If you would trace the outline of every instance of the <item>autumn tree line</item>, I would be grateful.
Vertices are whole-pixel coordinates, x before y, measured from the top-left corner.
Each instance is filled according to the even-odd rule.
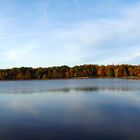
[[[0,80],[25,80],[44,79],[59,79],[78,78],[119,78],[127,78],[131,77],[140,78],[140,65],[128,65],[124,64],[120,65],[106,65],[108,66],[102,65],[95,65],[89,64],[87,65],[83,65],[71,67],[67,66],[59,66],[43,68],[41,67],[37,68],[25,67],[16,68],[8,69],[0,69]]]

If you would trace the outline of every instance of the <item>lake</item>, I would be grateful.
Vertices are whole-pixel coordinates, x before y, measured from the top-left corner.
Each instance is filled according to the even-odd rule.
[[[0,81],[0,140],[69,140],[136,140],[140,140],[140,81],[136,80],[110,79],[81,79],[77,80],[71,79],[73,80],[46,80],[38,81],[40,80],[32,81]]]

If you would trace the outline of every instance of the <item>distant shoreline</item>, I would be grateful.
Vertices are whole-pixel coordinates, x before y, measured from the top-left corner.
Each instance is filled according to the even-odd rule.
[[[95,79],[99,79],[102,80],[107,79],[111,80],[109,79],[116,80],[114,79],[128,80],[140,80],[140,77],[94,77],[96,78],[88,77],[76,77],[74,78],[60,78],[54,79],[56,78],[52,79],[12,79],[0,80],[1,81],[44,81],[53,80],[51,81],[56,80],[82,80]]]
[[[85,64],[83,65],[82,65],[71,67],[65,65],[61,66],[47,67],[43,68],[41,67],[37,68],[27,67],[14,68],[8,69],[0,69],[0,80],[38,80],[63,79],[96,79],[94,78],[105,79],[105,78],[112,79],[116,78],[123,79],[129,79],[140,80],[140,65],[130,65],[126,64],[118,65],[103,65],[89,64]]]

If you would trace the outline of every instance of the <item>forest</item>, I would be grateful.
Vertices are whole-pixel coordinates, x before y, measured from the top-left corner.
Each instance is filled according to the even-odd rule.
[[[89,64],[85,64],[83,65],[82,65],[71,67],[65,65],[63,66],[58,66],[42,68],[42,67],[37,68],[25,67],[16,68],[6,69],[0,69],[0,80],[32,80],[58,79],[80,78],[125,78],[140,79],[140,65],[130,65],[126,64],[116,65],[101,65]]]

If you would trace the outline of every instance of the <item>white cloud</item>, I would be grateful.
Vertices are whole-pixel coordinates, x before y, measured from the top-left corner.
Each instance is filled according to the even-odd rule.
[[[81,22],[79,25],[64,32],[60,32],[58,36],[59,40],[63,40],[59,44],[63,46],[63,45],[68,46],[69,50],[70,50],[71,46],[67,44],[74,44],[72,48],[73,51],[73,48],[78,46],[79,50],[72,54],[74,56],[66,55],[75,59],[68,59],[68,65],[70,62],[77,65],[78,60],[81,59],[84,64],[84,59],[85,60],[87,60],[86,62],[103,64],[116,63],[128,63],[139,56],[140,48],[140,40],[139,42],[140,34],[140,27],[139,29],[140,21],[140,17],[138,14],[140,11],[140,5],[136,6],[138,7],[131,8],[131,10],[127,10],[131,7],[128,7],[128,9],[124,9],[121,13],[120,17],[116,19],[117,18],[111,19],[102,19],[94,21],[86,22],[81,24]],[[67,43],[63,44],[63,41]],[[134,63],[139,63],[138,61]]]
[[[9,49],[5,49],[5,57],[8,63],[9,63],[13,66],[19,66],[23,65],[27,66],[44,66],[61,65],[65,64],[70,65],[74,65],[86,63],[108,64],[117,63],[129,63],[133,62],[137,65],[139,63],[137,59],[139,57],[140,47],[140,40],[139,42],[140,34],[140,27],[139,29],[140,21],[140,6],[139,4],[131,6],[125,7],[118,12],[118,16],[113,18],[101,17],[95,18],[91,20],[83,20],[79,22],[67,23],[62,23],[60,27],[55,25],[46,28],[46,26],[50,24],[46,18],[47,10],[42,16],[37,24],[33,25],[39,25],[43,18],[44,22],[43,27],[39,27],[35,30],[15,30],[17,22],[11,20],[11,25],[7,24],[6,26],[4,24],[7,20],[0,21],[0,25],[4,30],[0,29],[0,37],[4,36],[6,41],[12,42],[11,47],[7,47],[8,45],[3,44]],[[117,7],[113,9],[118,11]],[[75,3],[78,1],[74,1]],[[9,29],[8,31],[6,27]],[[41,28],[41,30],[38,29]]]
[[[17,47],[18,48],[13,47],[7,51],[6,50],[5,56],[9,62],[14,63],[14,66],[20,67],[21,66],[30,66],[29,60],[30,61],[32,62],[30,63],[35,63],[35,60],[37,56],[37,51],[39,47],[38,43],[36,42],[32,42],[30,43],[25,46],[21,46]]]

